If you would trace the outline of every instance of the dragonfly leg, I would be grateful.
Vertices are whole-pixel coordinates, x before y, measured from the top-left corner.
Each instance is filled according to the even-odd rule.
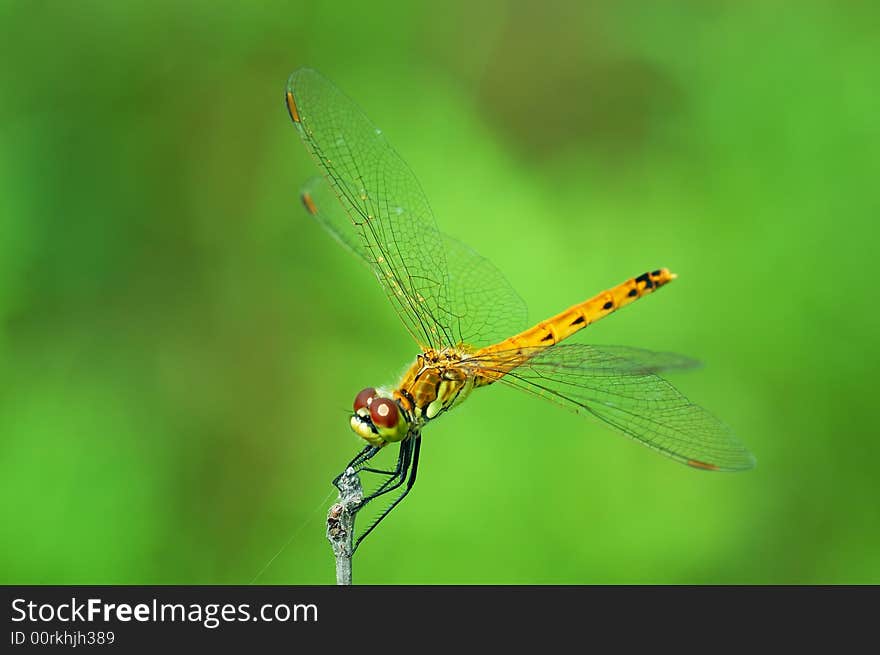
[[[386,475],[393,476],[397,474],[396,470],[387,470],[364,467],[358,470],[361,472],[366,472]]]
[[[367,446],[345,467],[344,472],[353,467],[357,472],[369,472],[383,475],[388,477],[377,490],[362,499],[359,507],[363,507],[368,501],[393,490],[400,486],[404,481],[409,464],[411,455],[412,439],[408,439],[401,442],[397,463],[393,471],[388,471],[362,466],[379,452],[382,448],[371,446]],[[334,478],[333,483],[339,489],[339,481],[343,477],[344,471]]]
[[[421,441],[420,435],[417,434],[413,436],[412,457],[411,467],[404,491],[380,514],[364,532],[357,537],[352,549],[352,555],[360,544],[393,509],[399,504],[412,488],[415,482],[417,472]],[[382,495],[395,489],[401,485],[406,477],[405,467],[399,481],[389,489],[375,493],[369,499],[375,498],[378,495]],[[406,466],[409,467],[408,461]]]
[[[338,482],[349,468],[353,468],[360,471],[360,467],[367,461],[377,454],[381,449],[379,447],[368,445],[357,454],[346,466],[340,474],[333,479],[333,484],[338,488]]]
[[[390,472],[380,471],[379,473],[390,476],[376,490],[365,497],[362,502],[361,506],[374,499],[395,490],[402,485],[406,478],[407,472],[410,466],[413,444],[413,438],[401,441],[397,463],[394,470]]]

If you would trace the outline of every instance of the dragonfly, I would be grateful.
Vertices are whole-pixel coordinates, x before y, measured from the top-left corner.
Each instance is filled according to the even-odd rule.
[[[404,326],[419,348],[415,360],[396,384],[362,389],[355,397],[349,422],[352,430],[366,443],[345,469],[382,475],[379,487],[364,497],[358,508],[391,493],[392,501],[355,541],[351,553],[413,488],[418,468],[422,433],[425,426],[465,401],[474,390],[498,384],[513,387],[601,421],[618,432],[688,466],[705,471],[741,471],[754,467],[755,459],[725,424],[681,394],[660,372],[697,366],[696,360],[680,355],[620,346],[601,346],[565,342],[579,331],[667,285],[677,276],[664,267],[644,272],[529,327],[525,303],[492,263],[463,243],[440,231],[421,185],[405,161],[354,101],[318,72],[304,68],[291,73],[284,96],[288,113],[321,174],[306,182],[299,195],[305,210],[343,246],[369,265]],[[396,465],[389,470],[370,467],[370,460],[386,447],[398,445]]]

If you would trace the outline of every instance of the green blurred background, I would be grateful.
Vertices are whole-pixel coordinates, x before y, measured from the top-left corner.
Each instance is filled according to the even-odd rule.
[[[0,577],[4,583],[251,583],[332,583],[335,569],[322,529],[333,477],[361,445],[346,424],[352,398],[361,387],[393,382],[416,351],[369,272],[309,220],[297,201],[298,185],[316,172],[287,115],[282,95],[289,71],[304,64],[320,70],[361,105],[417,173],[443,230],[466,240],[505,272],[538,320],[644,270],[667,265],[681,277],[674,285],[584,332],[582,340],[681,352],[704,360],[705,368],[671,378],[685,393],[727,421],[758,457],[758,469],[741,475],[709,474],[684,467],[558,407],[499,387],[482,392],[426,431],[416,489],[357,553],[354,580],[364,583],[880,583],[876,399],[878,313],[874,298],[880,158],[877,3],[690,2],[452,2],[266,3],[246,10],[235,2],[3,3],[0,75],[0,476],[4,499]]]

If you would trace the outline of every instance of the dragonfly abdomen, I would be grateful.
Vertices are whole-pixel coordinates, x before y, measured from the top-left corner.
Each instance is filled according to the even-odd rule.
[[[617,310],[652,292],[676,277],[666,269],[659,269],[630,279],[583,302],[579,303],[517,335],[510,338],[498,345],[500,350],[506,350],[515,347],[533,347],[553,345]]]
[[[506,372],[524,363],[539,348],[553,345],[567,338],[587,326],[665,285],[677,276],[667,269],[663,268],[634,277],[583,302],[577,304],[550,318],[545,320],[530,328],[501,342],[477,351],[474,356],[485,361],[493,353],[505,353],[505,357],[496,366],[497,376],[489,376],[484,380],[478,380],[478,385],[490,383],[499,378]],[[509,353],[521,351],[522,357],[513,357]]]

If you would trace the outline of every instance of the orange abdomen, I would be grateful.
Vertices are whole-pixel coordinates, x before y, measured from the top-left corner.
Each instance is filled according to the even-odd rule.
[[[583,302],[577,304],[550,318],[545,320],[530,328],[501,342],[477,351],[473,356],[484,359],[495,352],[505,352],[504,364],[499,364],[497,368],[506,372],[525,362],[530,355],[524,352],[521,359],[510,357],[509,352],[521,349],[526,350],[544,346],[551,346],[567,338],[576,332],[661,287],[677,276],[664,268],[632,278]],[[500,372],[496,378],[504,374]]]

